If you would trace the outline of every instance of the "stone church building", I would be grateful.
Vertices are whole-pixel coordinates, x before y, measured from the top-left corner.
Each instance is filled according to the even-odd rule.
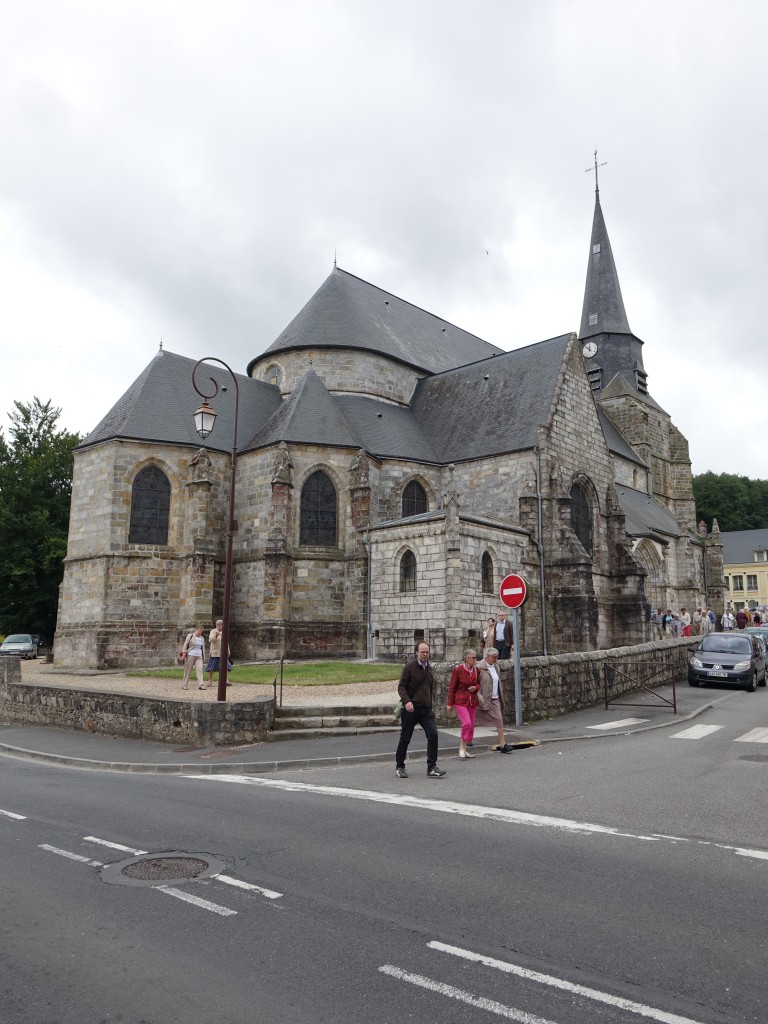
[[[239,402],[231,640],[240,660],[329,655],[401,659],[424,636],[437,660],[457,658],[499,608],[499,582],[511,570],[526,577],[530,596],[522,611],[522,649],[526,654],[571,652],[637,643],[650,638],[650,607],[722,606],[722,550],[717,537],[697,533],[688,444],[650,393],[639,340],[629,326],[597,190],[580,330],[507,352],[336,267],[275,341],[238,376]],[[231,375],[214,363],[199,368],[223,389],[216,397],[217,424],[202,448],[191,416],[201,401],[192,384],[193,360],[161,350],[76,452],[70,530],[55,645],[57,662],[88,667],[168,664],[192,623],[210,624],[222,611],[235,399]]]

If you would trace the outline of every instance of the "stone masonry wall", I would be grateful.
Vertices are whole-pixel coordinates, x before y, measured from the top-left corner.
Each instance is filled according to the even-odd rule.
[[[609,700],[636,688],[638,679],[651,686],[679,683],[686,678],[689,653],[700,641],[699,636],[683,639],[670,639],[614,649],[543,657],[521,658],[522,717],[524,722],[553,718],[603,703],[606,673],[609,681]],[[514,664],[510,661],[499,662],[503,691],[505,723],[515,723]],[[453,665],[436,665],[435,676],[438,684],[435,705],[440,724],[455,726],[455,719],[447,715],[445,708],[448,684]]]
[[[6,723],[65,728],[127,738],[180,744],[207,745],[232,745],[264,741],[274,724],[274,700],[270,697],[257,698],[249,702],[193,703],[180,700],[162,700],[121,693],[39,686],[5,679],[0,675],[0,721]]]
[[[383,356],[357,349],[318,349],[279,352],[273,356],[268,353],[253,367],[252,376],[258,379],[267,380],[267,370],[274,365],[280,369],[282,377],[280,388],[282,395],[290,394],[301,377],[311,368],[320,378],[329,392],[360,394],[381,398],[403,405],[409,403],[418,380],[425,375]]]

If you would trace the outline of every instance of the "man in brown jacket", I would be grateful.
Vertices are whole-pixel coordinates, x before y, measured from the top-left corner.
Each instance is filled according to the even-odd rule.
[[[398,689],[399,697],[403,704],[403,710],[401,714],[401,734],[396,753],[396,777],[403,779],[409,777],[404,765],[407,751],[414,729],[417,724],[424,730],[427,740],[427,776],[431,778],[441,778],[447,773],[437,766],[438,742],[438,733],[432,705],[435,684],[431,666],[429,662],[430,646],[422,640],[417,647],[417,657],[405,665],[401,674]]]

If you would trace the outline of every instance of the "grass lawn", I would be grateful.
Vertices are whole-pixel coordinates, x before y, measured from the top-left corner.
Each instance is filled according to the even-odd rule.
[[[400,676],[401,666],[389,663],[323,662],[284,663],[283,672],[283,684],[287,686],[314,686],[350,684],[362,682],[392,682],[395,687]],[[238,665],[228,674],[233,682],[253,684],[271,685],[277,673],[279,682],[279,664],[270,663]],[[184,671],[181,667],[171,667],[162,669],[128,671],[128,676],[181,679]],[[217,677],[214,673],[214,683]]]

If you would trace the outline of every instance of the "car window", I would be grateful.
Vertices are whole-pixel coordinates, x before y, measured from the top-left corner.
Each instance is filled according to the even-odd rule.
[[[701,642],[700,649],[704,651],[715,652],[750,653],[751,649],[750,638],[745,636],[737,636],[727,634],[715,634],[707,636]]]
[[[17,634],[6,637],[5,643],[31,643],[31,636],[27,634]]]

